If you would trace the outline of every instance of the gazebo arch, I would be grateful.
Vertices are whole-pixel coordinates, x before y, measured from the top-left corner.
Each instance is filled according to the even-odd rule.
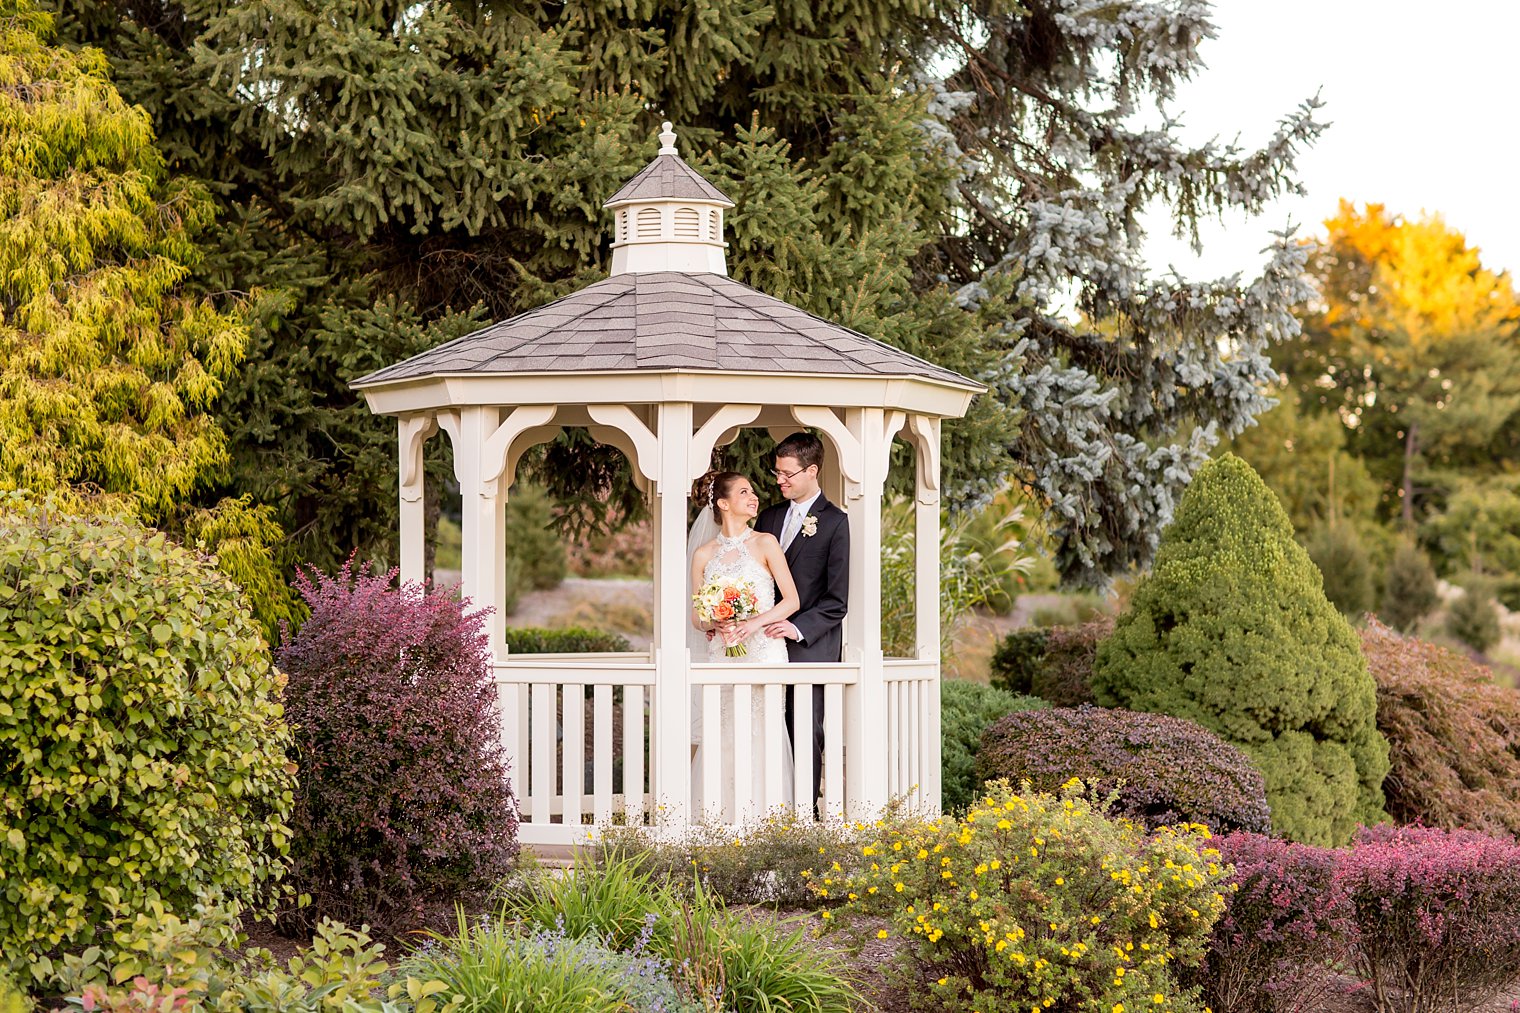
[[[721,798],[721,751],[708,748],[702,770],[691,769],[693,691],[706,729],[717,729],[722,696],[732,693],[736,713],[746,714],[755,692],[766,706],[767,740],[780,743],[784,687],[796,686],[797,728],[811,727],[812,685],[825,687],[824,812],[831,817],[871,818],[894,796],[932,812],[939,800],[939,465],[941,420],[963,416],[980,384],[727,278],[721,220],[733,203],[679,157],[667,122],[658,156],[604,205],[615,214],[612,275],[563,298],[386,367],[355,382],[373,412],[398,417],[401,577],[409,582],[423,579],[423,445],[441,429],[451,441],[462,500],[462,592],[476,605],[491,608],[492,663],[501,698],[503,744],[515,770],[523,843],[539,847],[579,843],[595,824],[615,819],[678,828],[689,821],[694,777],[704,799]],[[824,492],[849,514],[851,555],[844,660],[836,664],[720,665],[694,661],[685,645],[690,605],[685,553],[690,489],[718,447],[743,428],[762,428],[776,438],[809,427],[825,440]],[[655,634],[648,653],[510,656],[505,645],[505,505],[522,453],[568,426],[585,426],[594,438],[624,452],[654,517]],[[912,445],[916,476],[916,657],[884,659],[881,638],[881,505],[895,438]],[[762,811],[779,795],[780,745],[753,757],[748,735],[730,742],[735,794],[746,812]],[[797,812],[810,815],[811,750],[799,747],[794,760]],[[747,799],[754,763],[767,772],[766,799]]]

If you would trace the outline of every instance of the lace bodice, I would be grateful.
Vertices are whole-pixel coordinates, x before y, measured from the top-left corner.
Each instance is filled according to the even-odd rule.
[[[705,566],[703,573],[704,584],[721,578],[742,579],[752,583],[758,597],[758,612],[763,613],[774,607],[776,600],[775,584],[766,566],[750,553],[756,533],[749,529],[742,535],[731,539],[719,533],[717,550]],[[747,655],[731,659],[724,655],[722,638],[716,636],[708,642],[707,652],[709,661],[760,663],[785,663],[788,659],[785,641],[766,636],[762,629],[746,640]]]

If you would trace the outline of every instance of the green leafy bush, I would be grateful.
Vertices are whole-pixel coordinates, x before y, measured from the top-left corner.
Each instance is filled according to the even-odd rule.
[[[941,684],[941,809],[946,812],[962,811],[973,800],[982,785],[976,770],[977,754],[981,747],[983,732],[990,724],[1008,714],[1049,706],[1043,701],[964,680],[944,679]]]
[[[5,968],[0,968],[0,1013],[30,1013],[36,1007],[29,996],[23,992],[13,976]]]
[[[1346,616],[1357,619],[1369,611],[1374,605],[1374,576],[1371,560],[1355,527],[1348,523],[1323,523],[1310,532],[1305,548],[1321,574],[1326,598]]]
[[[506,507],[505,538],[507,558],[515,562],[520,569],[516,586],[543,590],[555,588],[564,580],[569,568],[563,538],[554,528],[554,515],[550,499],[541,487],[520,482],[511,491]]]
[[[1488,670],[1457,652],[1395,632],[1373,620],[1362,633],[1362,649],[1378,689],[1378,726],[1390,744],[1391,770],[1384,784],[1387,809],[1395,821],[1452,829],[1464,827],[1489,833],[1520,836],[1520,691],[1495,683]]]
[[[995,647],[989,663],[991,685],[1011,693],[1030,694],[1034,680],[1046,656],[1049,632],[1046,628],[1035,627],[1017,630],[1005,636]]]
[[[135,927],[138,933],[123,960],[113,965],[95,948],[67,959],[66,983],[71,1006],[107,1013],[177,1013],[203,1009],[266,1013],[453,1013],[458,1007],[441,981],[396,977],[383,956],[385,948],[365,933],[325,920],[318,925],[310,945],[280,966],[266,950],[250,950],[236,963],[216,944],[233,929],[226,912],[202,911],[188,921],[163,913],[152,919],[140,916]]]
[[[1265,777],[1274,833],[1302,842],[1332,846],[1347,843],[1357,826],[1383,819],[1382,781],[1388,770],[1388,745],[1376,728],[1376,691],[1352,628],[1324,596],[1318,572],[1304,550],[1293,541],[1291,526],[1278,501],[1247,464],[1228,454],[1202,468],[1180,502],[1172,525],[1164,532],[1152,573],[1140,582],[1113,635],[1099,645],[1092,686],[1099,704],[1186,718],[1242,748]]]
[[[6,885],[0,909],[0,954],[23,985],[57,979],[56,951],[97,947],[108,960],[127,942],[136,916],[146,911],[187,912],[199,902],[233,911],[260,912],[276,896],[290,834],[293,770],[284,754],[291,740],[278,697],[281,680],[241,591],[204,558],[125,517],[70,515],[50,499],[33,500],[16,493],[0,495],[0,759],[0,803],[0,875]]]
[[[1449,606],[1446,625],[1447,632],[1455,639],[1481,653],[1488,651],[1501,640],[1501,629],[1492,583],[1480,578],[1472,578],[1457,599]]]
[[[1016,631],[1006,637],[995,651],[991,663],[991,681],[994,686],[1016,693],[1027,693],[1063,708],[1094,703],[1091,682],[1098,644],[1114,631],[1114,618],[1106,615],[1080,625]]]
[[[1062,594],[1056,603],[1036,608],[1030,618],[1034,626],[1042,628],[1061,626],[1078,626],[1092,621],[1106,614],[1107,608],[1104,599],[1090,592]]]
[[[1418,623],[1439,604],[1436,575],[1427,554],[1411,541],[1403,540],[1390,559],[1385,579],[1383,597],[1378,616],[1387,624],[1404,633],[1412,632]]]
[[[1199,962],[1212,926],[1223,910],[1225,874],[1203,828],[1169,828],[1153,835],[1123,819],[1111,819],[1086,795],[1069,789],[1060,796],[1029,792],[1015,793],[998,781],[961,821],[949,816],[886,833],[863,849],[862,866],[818,879],[818,891],[848,898],[843,910],[887,917],[891,927],[880,932],[903,941],[898,958],[909,963],[904,985],[916,1006],[946,1011],[1047,1009],[1197,1011],[1196,992],[1177,983],[1176,968]]]
[[[1083,706],[1012,714],[991,724],[984,733],[975,771],[981,780],[1027,781],[1038,791],[1055,791],[1075,777],[1104,793],[1114,792],[1113,810],[1150,828],[1182,822],[1202,824],[1219,833],[1237,830],[1265,832],[1271,823],[1262,776],[1241,751],[1194,723],[1173,717]]]
[[[505,641],[511,654],[586,653],[628,652],[631,648],[627,638],[619,634],[592,630],[581,627],[570,627],[554,629],[539,627],[508,627],[505,632]]]

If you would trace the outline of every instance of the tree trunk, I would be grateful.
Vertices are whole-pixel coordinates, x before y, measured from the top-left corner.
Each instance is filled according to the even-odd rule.
[[[1413,480],[1412,475],[1415,458],[1418,450],[1418,423],[1411,421],[1406,434],[1402,485],[1403,499],[1401,515],[1405,531],[1412,531],[1414,526],[1413,505]]]

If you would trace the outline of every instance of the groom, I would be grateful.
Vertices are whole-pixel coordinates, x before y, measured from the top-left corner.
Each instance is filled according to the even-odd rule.
[[[838,662],[842,660],[842,623],[846,613],[848,594],[849,534],[846,513],[823,497],[818,481],[825,448],[818,436],[797,432],[776,445],[774,474],[785,502],[768,507],[756,518],[756,530],[774,535],[780,541],[800,598],[799,610],[789,619],[770,623],[764,630],[769,637],[786,639],[790,662]],[[824,743],[824,693],[822,685],[812,686],[813,808],[817,819]],[[793,687],[787,686],[785,720],[796,756],[798,739],[793,720]]]

